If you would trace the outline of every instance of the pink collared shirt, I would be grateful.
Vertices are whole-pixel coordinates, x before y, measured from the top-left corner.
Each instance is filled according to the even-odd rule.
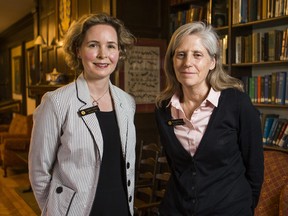
[[[173,119],[183,119],[185,124],[181,125],[174,126],[174,131],[176,136],[186,151],[193,157],[195,153],[204,134],[214,108],[218,106],[218,103],[221,92],[217,92],[211,88],[207,97],[196,110],[192,113],[191,119],[187,119],[183,110],[180,103],[179,96],[176,94],[174,94],[170,101],[171,109],[171,114]]]

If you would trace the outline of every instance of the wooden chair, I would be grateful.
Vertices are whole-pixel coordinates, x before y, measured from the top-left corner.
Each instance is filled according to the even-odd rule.
[[[144,141],[141,141],[140,146],[137,163],[136,179],[135,184],[135,197],[134,206],[135,214],[139,215],[143,215],[144,211],[144,206],[146,209],[146,205],[152,202],[153,198],[153,191],[155,183],[156,172],[157,168],[157,162],[161,148],[155,143],[151,143],[145,144]]]
[[[161,201],[163,198],[166,190],[166,186],[170,178],[171,174],[170,170],[169,169],[167,161],[166,156],[162,156],[158,158],[157,167],[157,171],[155,179],[154,196],[154,201]]]
[[[265,167],[264,172],[264,181],[261,192],[259,201],[257,206],[255,210],[255,216],[284,216],[288,215],[288,151],[280,148],[274,149],[273,148],[269,149],[264,148],[264,163]]]
[[[153,186],[154,184],[156,171],[157,169],[156,164],[157,166],[157,161],[161,149],[160,148],[156,143],[151,143],[145,144],[144,141],[141,141],[140,146],[137,163],[136,180],[136,187]]]
[[[9,167],[22,168],[27,167],[27,161],[23,160],[19,155],[23,155],[23,153],[28,155],[30,140],[32,128],[32,115],[26,116],[16,113],[14,115],[10,125],[3,125],[0,127],[2,130],[0,133],[0,160],[2,164],[2,168],[4,169],[4,177],[8,176],[7,175],[7,168]]]
[[[137,214],[141,216],[143,215],[147,215],[151,216],[155,215],[159,215],[158,211],[158,207],[160,203],[164,196],[166,188],[167,182],[169,181],[171,173],[168,165],[166,157],[162,152],[162,147],[160,150],[159,156],[160,155],[157,159],[156,170],[154,182],[154,185],[149,190],[149,191],[151,198],[148,202],[142,202],[140,206],[139,204],[136,209],[137,210]]]

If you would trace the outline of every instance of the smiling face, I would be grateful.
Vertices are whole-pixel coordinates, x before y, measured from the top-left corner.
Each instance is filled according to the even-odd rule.
[[[209,88],[206,82],[206,78],[210,70],[214,69],[215,65],[215,58],[211,58],[211,57],[206,49],[202,44],[200,36],[195,35],[188,35],[184,36],[178,47],[177,47],[173,56],[173,65],[177,80],[182,84],[183,88]]]
[[[94,26],[93,26],[87,30],[86,34],[82,43],[78,50],[78,57],[81,58],[84,70],[85,77],[89,79],[98,79],[109,78],[110,74],[114,71],[117,65],[119,58],[118,38],[116,31],[112,26],[103,24],[99,24]]]

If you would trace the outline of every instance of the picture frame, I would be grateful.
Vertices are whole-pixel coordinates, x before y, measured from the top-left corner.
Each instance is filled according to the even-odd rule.
[[[13,94],[20,95],[21,95],[21,87],[22,89],[21,80],[21,56],[15,56],[17,57],[13,57],[12,62],[12,67],[13,65],[12,72],[12,90]]]
[[[136,102],[136,112],[153,112],[155,108],[156,97],[160,92],[163,85],[164,70],[163,69],[165,52],[166,50],[166,40],[158,39],[138,38],[136,43],[132,50],[128,51],[128,57],[123,66],[119,76],[120,82],[120,86],[128,93],[133,96]]]
[[[32,46],[28,48],[27,47],[25,56],[26,62],[25,61],[26,74],[26,86],[29,87],[37,84],[37,80],[36,61],[36,50],[34,46]],[[31,98],[35,98],[35,96],[28,87],[28,97]]]

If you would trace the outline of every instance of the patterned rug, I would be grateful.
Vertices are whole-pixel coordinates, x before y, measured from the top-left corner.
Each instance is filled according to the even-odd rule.
[[[15,190],[20,197],[30,206],[37,215],[41,215],[41,212],[35,199],[34,195],[32,191],[27,191],[28,188],[26,187],[27,188],[21,187],[16,188]]]

